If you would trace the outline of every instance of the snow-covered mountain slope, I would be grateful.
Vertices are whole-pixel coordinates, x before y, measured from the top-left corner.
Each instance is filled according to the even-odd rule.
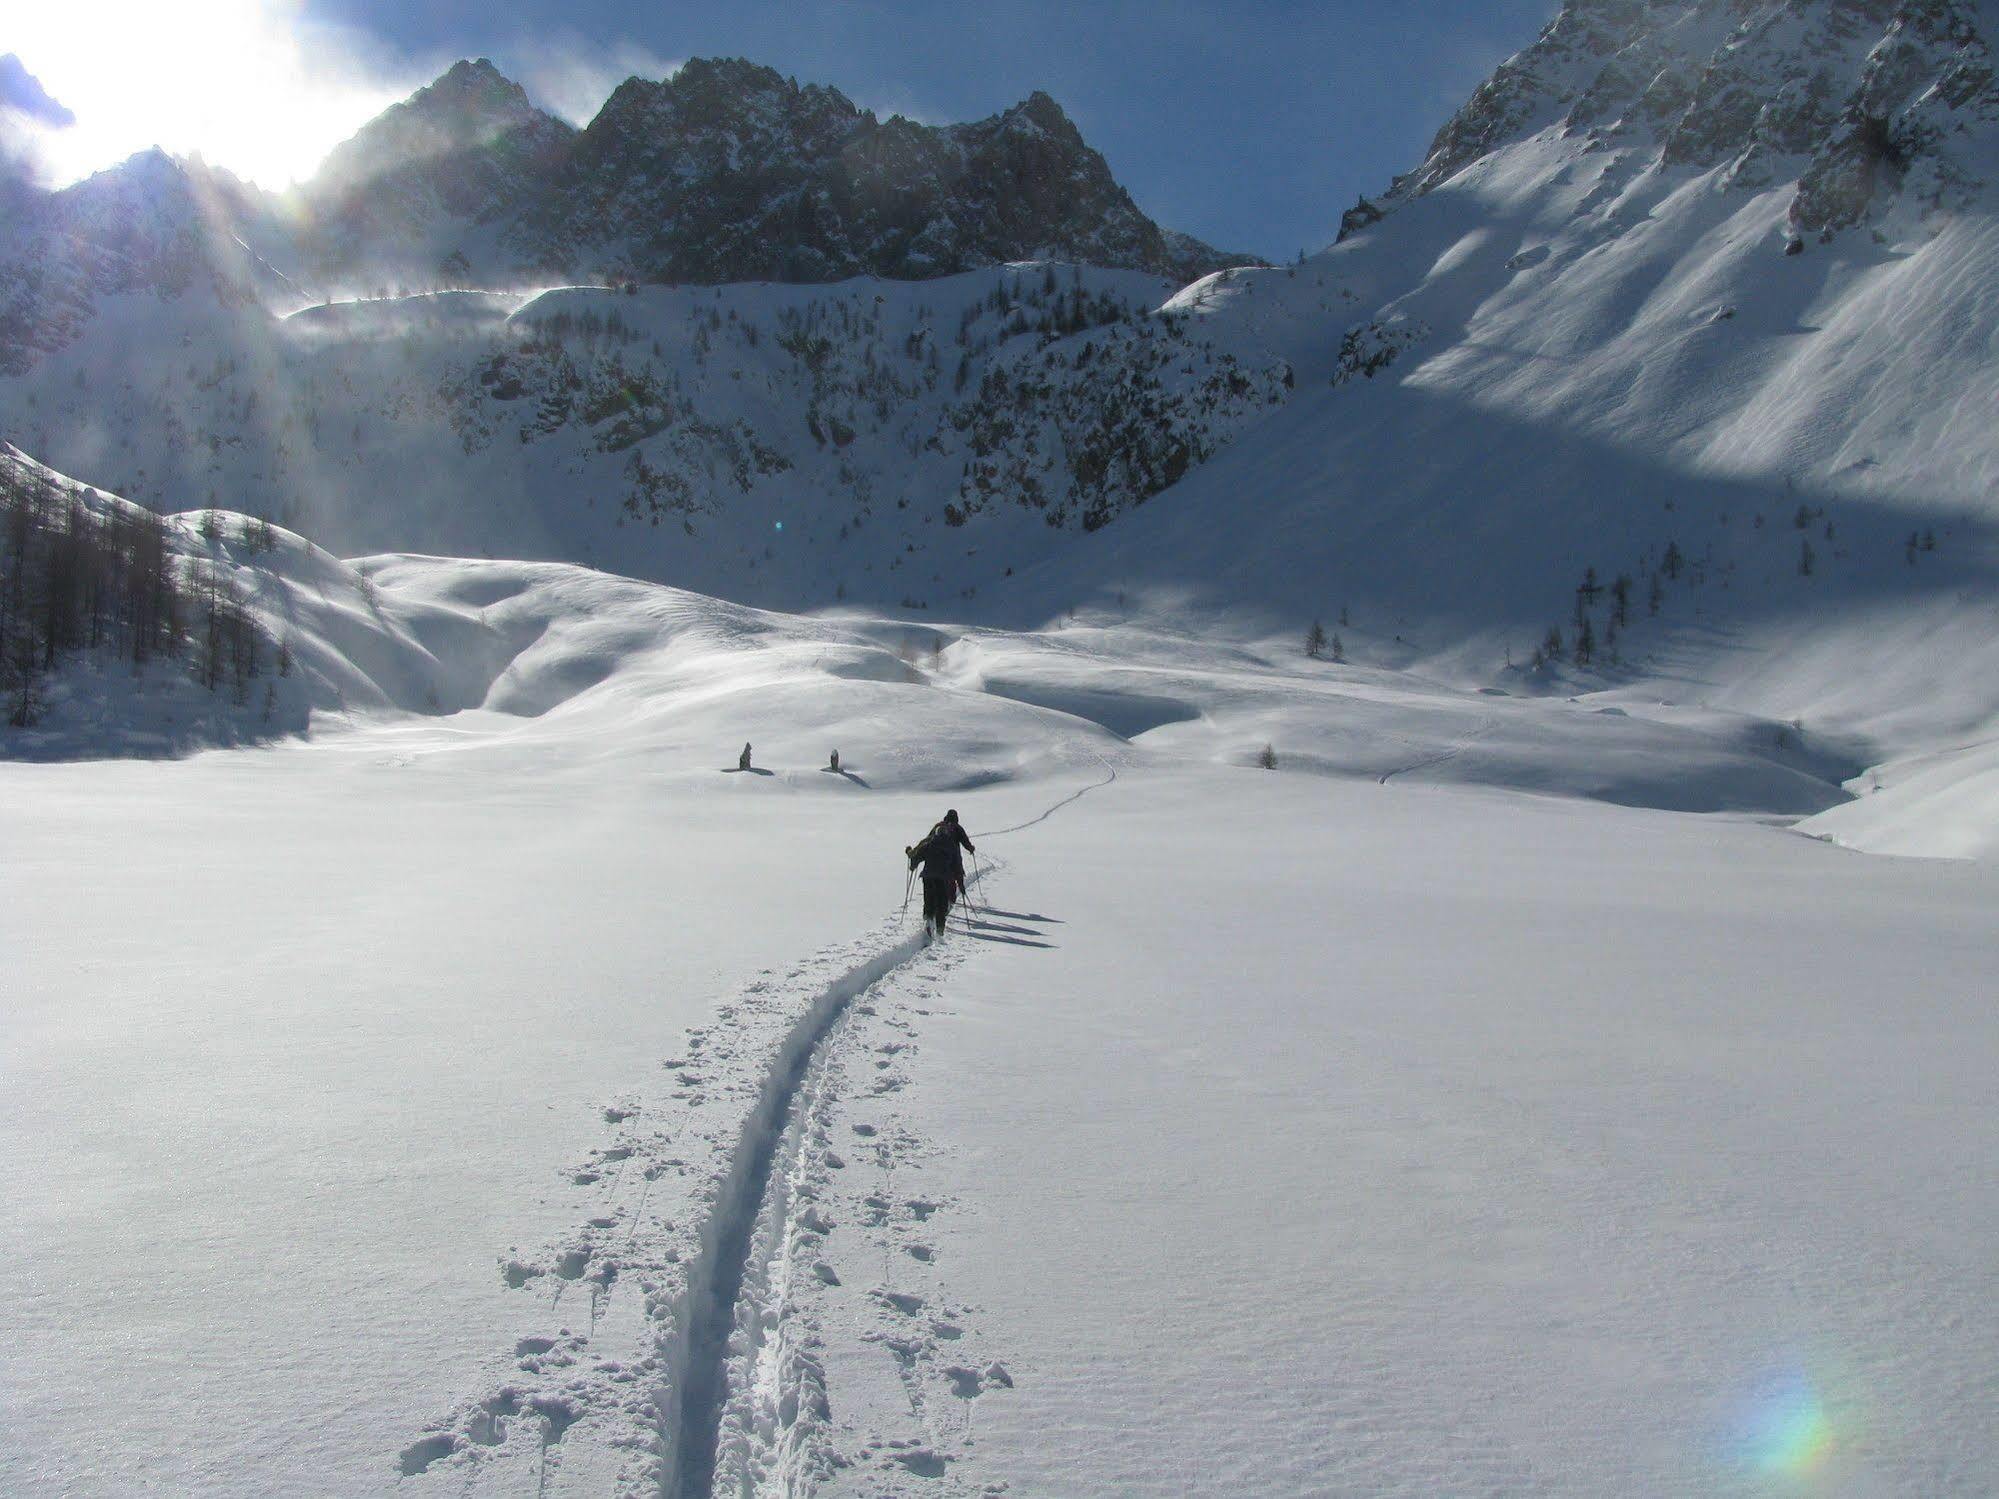
[[[196,296],[105,298],[86,338],[39,360],[0,395],[22,448],[162,510],[207,502],[267,515],[346,553],[390,548],[572,559],[783,608],[853,599],[940,607],[1004,585],[1008,570],[1043,554],[1051,537],[1100,525],[1174,481],[1287,396],[1290,373],[1282,358],[1196,339],[1189,319],[1154,315],[1174,284],[1138,274],[1035,263],[925,282],[859,281],[833,287],[561,288],[531,298],[467,292],[308,307],[282,320]]]
[[[1536,44],[1509,60],[1439,133],[1424,164],[1394,183],[1389,203],[1433,190],[1498,147],[1552,125],[1594,141],[1654,150],[1661,164],[1721,171],[1724,186],[1750,191],[1790,181],[1787,222],[1795,235],[1829,239],[1843,229],[1901,213],[1918,221],[1983,202],[1995,168],[1992,128],[1999,123],[1999,77],[1994,74],[1990,32],[1996,13],[1986,0],[1569,0]],[[1380,210],[1363,200],[1348,223],[1357,228]]]

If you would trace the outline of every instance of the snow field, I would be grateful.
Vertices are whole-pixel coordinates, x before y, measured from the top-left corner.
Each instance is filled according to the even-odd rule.
[[[1575,700],[1470,689],[1417,671],[1305,661],[1289,641],[1089,612],[1040,632],[763,612],[569,566],[391,556],[341,563],[286,537],[245,588],[294,642],[311,737],[184,760],[3,765],[7,1233],[0,1292],[22,1317],[4,1372],[8,1485],[111,1494],[135,1471],[193,1492],[590,1494],[976,1491],[1095,1493],[1430,1491],[1462,1481],[1579,1493],[1753,1491],[1761,1450],[1730,1421],[1806,1379],[1833,1471],[1865,1493],[1909,1473],[1952,1493],[1991,1460],[1973,1400],[1992,1206],[1973,1181],[1990,1053],[1986,870],[1861,859],[1759,824],[1840,806],[1853,739],[1632,689]],[[997,864],[973,927],[920,954],[899,922],[901,848],[950,802]]]
[[[805,1170],[817,1231],[793,1269],[782,1321],[825,1392],[807,1444],[814,1493],[922,1493],[935,1474],[955,1492],[1065,1494],[1534,1492],[1548,1494],[1979,1493],[1999,1454],[1985,1398],[1993,1318],[1990,1074],[1991,877],[1975,867],[1862,859],[1748,824],[1477,792],[1208,773],[1125,775],[1013,843],[974,939],[948,944],[949,972],[902,971],[852,1020],[821,1138],[843,1169]]]
[[[745,833],[727,797],[694,806],[636,788],[442,772],[393,739],[368,751],[268,752],[159,764],[8,768],[4,915],[6,1295],[17,1316],[3,1374],[10,1442],[0,1488],[122,1493],[136,1471],[181,1493],[380,1493],[440,1434],[457,1446],[512,1431],[504,1463],[543,1463],[543,1437],[589,1415],[609,1455],[576,1461],[578,1493],[649,1468],[648,1428],[616,1425],[617,1404],[585,1407],[570,1386],[584,1375],[640,1402],[656,1347],[645,1282],[671,1314],[673,1257],[689,1258],[771,1044],[795,1018],[751,976],[793,955],[846,945],[900,898],[898,843],[912,834],[862,823],[843,857],[843,798],[795,807],[761,839]],[[689,1034],[718,1024],[730,1037],[714,1064],[689,1055]],[[880,880],[841,878],[837,866],[864,858]]]
[[[1986,870],[1857,858],[1735,815],[1692,817],[1593,802],[1582,735],[1620,735],[1654,788],[1711,781],[1762,818],[1785,810],[1766,787],[1831,786],[1810,749],[1750,754],[1740,715],[1690,710],[1658,720],[1305,661],[1251,643],[1086,620],[1038,635],[773,616],[569,568],[384,557],[353,568],[406,691],[442,687],[460,712],[319,707],[314,739],[182,761],[5,766],[9,1253],[2,1292],[23,1317],[4,1375],[9,1418],[38,1436],[8,1456],[7,1482],[113,1493],[133,1470],[203,1492],[701,1493],[922,1491],[936,1482],[1064,1493],[1433,1489],[1463,1479],[1569,1493],[1751,1490],[1757,1460],[1730,1413],[1802,1368],[1857,1492],[1910,1472],[1951,1493],[1992,1459],[1974,1412],[1992,1205],[1974,1182],[1991,1048]],[[903,845],[950,801],[997,862],[973,929],[918,957],[894,927]],[[1537,743],[1551,795],[1443,783],[1493,773],[1478,729],[1498,715]],[[1245,767],[1264,734],[1280,739],[1278,774]],[[746,735],[769,775],[730,773]]]

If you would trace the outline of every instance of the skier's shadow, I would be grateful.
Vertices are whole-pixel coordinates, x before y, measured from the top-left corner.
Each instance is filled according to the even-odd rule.
[[[850,770],[843,768],[836,771],[831,766],[821,767],[821,773],[835,774],[865,789],[871,789],[868,782],[858,774]]]
[[[774,771],[760,767],[738,767],[724,767],[722,773],[730,774],[747,773],[758,776],[767,777],[774,776]]]
[[[1009,924],[992,918],[1006,918],[1010,921],[1028,921],[1059,924],[1054,918],[1002,911],[981,906],[967,916],[968,935],[975,940],[999,944],[1050,950],[1058,945],[1041,939],[1043,934],[1033,928]]]
[[[1048,950],[1054,949],[1056,944],[1035,939],[1031,936],[1007,936],[999,933],[1021,930],[1016,928],[998,927],[988,923],[973,921],[965,934],[973,940],[996,944]]]
[[[988,906],[979,906],[978,910],[980,915],[1004,918],[1008,920],[1033,922],[1047,924],[1065,924],[1061,920],[1036,913],[1019,913]]]

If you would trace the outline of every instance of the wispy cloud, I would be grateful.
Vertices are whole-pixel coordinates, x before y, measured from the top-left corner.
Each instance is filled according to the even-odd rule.
[[[600,44],[571,33],[521,42],[506,50],[504,67],[542,107],[576,125],[587,124],[617,85],[634,76],[656,81],[674,75],[686,59],[663,57],[641,44],[628,41]]]
[[[15,54],[0,55],[0,111],[11,112],[41,125],[54,128],[65,128],[75,124],[75,113],[52,97]]]

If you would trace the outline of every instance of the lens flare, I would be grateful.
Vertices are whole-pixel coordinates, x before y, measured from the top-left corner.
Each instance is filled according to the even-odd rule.
[[[1833,1428],[1817,1393],[1804,1375],[1792,1373],[1763,1391],[1753,1404],[1744,1429],[1746,1457],[1758,1472],[1780,1477],[1805,1477],[1819,1470],[1833,1444]]]

